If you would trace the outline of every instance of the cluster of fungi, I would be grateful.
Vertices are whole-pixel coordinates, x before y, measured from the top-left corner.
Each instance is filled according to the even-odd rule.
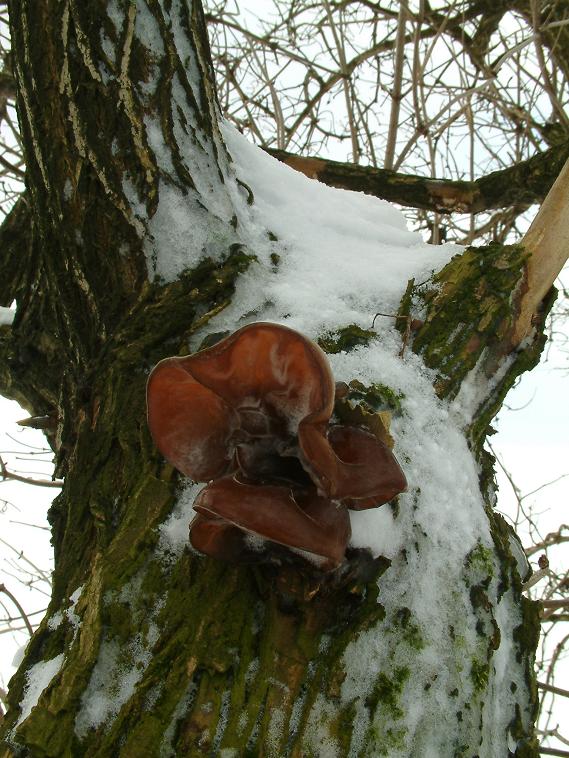
[[[158,448],[172,465],[196,482],[207,482],[194,502],[195,517],[190,526],[190,543],[199,552],[227,561],[253,561],[259,559],[258,538],[266,545],[279,545],[311,559],[325,572],[337,568],[343,561],[351,533],[348,509],[361,510],[384,504],[406,488],[406,479],[389,447],[370,432],[361,427],[331,422],[337,388],[326,356],[315,343],[288,327],[263,322],[247,325],[213,346],[186,357],[172,357],[159,362],[149,377],[147,395],[149,429]]]

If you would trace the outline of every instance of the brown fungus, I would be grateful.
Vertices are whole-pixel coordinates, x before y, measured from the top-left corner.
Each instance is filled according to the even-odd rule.
[[[244,327],[213,346],[188,357],[161,360],[149,377],[147,394],[149,427],[157,447],[176,468],[196,481],[209,482],[196,499],[195,508],[198,514],[190,526],[190,540],[196,549],[215,557],[233,561],[254,559],[243,534],[251,534],[294,550],[311,554],[327,570],[341,564],[350,536],[349,517],[346,508],[359,509],[379,506],[406,488],[406,480],[391,450],[368,431],[350,425],[330,425],[337,389],[325,354],[315,343],[285,326],[257,322]]]
[[[332,567],[341,564],[351,532],[348,512],[344,506],[331,504],[329,499],[318,495],[314,487],[304,489],[280,485],[244,483],[236,476],[226,476],[212,482],[202,490],[196,499],[194,507],[199,514],[208,518],[220,518],[248,533],[264,538],[281,545],[306,552],[324,561]],[[192,544],[199,549],[191,535]]]

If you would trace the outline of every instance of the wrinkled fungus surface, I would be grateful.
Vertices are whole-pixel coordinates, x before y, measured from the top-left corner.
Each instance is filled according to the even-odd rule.
[[[341,563],[351,534],[348,509],[360,510],[384,504],[406,488],[406,479],[389,447],[367,430],[354,426],[332,423],[336,386],[325,354],[315,343],[289,328],[277,324],[255,323],[244,327],[209,348],[188,357],[163,359],[154,369],[149,378],[147,394],[149,426],[156,445],[169,462],[195,481],[209,482],[197,497],[194,506],[197,514],[190,527],[190,540],[195,549],[217,558],[233,561],[259,560],[251,535],[311,555],[323,569],[333,569]]]

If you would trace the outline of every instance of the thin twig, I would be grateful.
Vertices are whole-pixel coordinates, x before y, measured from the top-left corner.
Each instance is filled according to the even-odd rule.
[[[64,482],[61,480],[40,480],[20,475],[8,470],[2,458],[0,456],[0,478],[3,480],[12,480],[21,482],[27,484],[36,486],[53,488],[54,487],[59,488],[63,487]]]
[[[9,598],[19,611],[20,615],[26,626],[31,637],[33,634],[33,629],[29,620],[23,608],[15,596],[7,589],[3,583],[0,583],[0,592],[5,594]]]
[[[534,554],[541,551],[546,548],[563,543],[569,542],[569,536],[562,536],[563,531],[569,531],[569,524],[561,524],[558,530],[555,532],[548,533],[543,540],[526,549],[526,556],[529,557]]]
[[[569,608],[569,599],[567,600],[558,600],[542,601],[541,604],[544,609],[550,609]]]
[[[406,22],[408,10],[406,0],[401,0],[399,8],[398,22],[396,39],[394,69],[394,75],[393,86],[391,92],[391,104],[390,119],[385,152],[384,169],[392,169],[394,161],[395,151],[400,115],[400,109],[402,97],[402,90],[403,72],[405,57],[406,33]]]

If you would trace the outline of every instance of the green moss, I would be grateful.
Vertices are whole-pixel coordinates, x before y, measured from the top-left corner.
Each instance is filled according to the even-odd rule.
[[[469,747],[466,745],[460,745],[460,746],[456,748],[454,753],[453,758],[464,758],[468,755]],[[458,719],[459,721],[462,719]]]
[[[513,637],[522,652],[531,653],[536,649],[538,643],[541,630],[540,615],[540,608],[539,603],[521,595],[521,604],[523,621],[519,626],[514,629]]]
[[[528,254],[521,245],[503,245],[493,243],[485,247],[468,248],[463,254],[456,256],[426,284],[417,287],[412,279],[401,301],[399,313],[406,316],[426,312],[422,327],[417,331],[412,345],[414,352],[421,353],[426,364],[437,371],[435,388],[439,396],[452,398],[457,394],[465,378],[475,367],[491,376],[496,374],[496,357],[508,350],[508,339],[515,323],[519,297],[522,290]],[[520,374],[534,367],[538,361],[545,341],[542,333],[545,318],[555,298],[553,289],[544,303],[536,324],[536,336],[532,343],[516,353],[506,372],[494,386],[489,396],[478,411],[469,433],[476,454],[483,458],[483,445],[491,420],[499,409],[506,394]],[[486,464],[484,471],[484,490],[490,490],[493,478]]]
[[[396,668],[391,678],[382,672],[378,676],[372,692],[365,700],[365,705],[373,715],[377,710],[381,702],[381,712],[388,712],[391,717],[395,719],[401,719],[405,711],[401,708],[400,699],[404,686],[410,675],[410,669],[405,666]]]
[[[501,379],[493,388],[492,392],[479,410],[474,421],[469,430],[469,435],[475,450],[480,458],[484,442],[490,429],[490,423],[501,407],[506,395],[520,375],[533,369],[538,364],[547,339],[543,332],[546,318],[557,296],[556,290],[552,288],[544,300],[540,314],[534,319],[535,337],[533,342],[526,344],[523,350],[518,351],[513,355],[514,359]]]
[[[523,721],[519,706],[520,705],[516,705],[516,709],[515,716],[510,725],[510,732],[514,740],[518,742],[515,754],[516,758],[537,758],[541,754],[539,750],[539,741],[535,735],[528,735],[523,725]]]
[[[32,755],[41,758],[73,758],[81,753],[74,751],[78,749],[77,740],[73,738],[74,730],[74,720],[72,714],[61,713],[59,719],[55,719],[47,710],[35,707],[33,722],[27,720],[18,729],[18,735],[17,742],[25,746],[23,755]],[[44,753],[44,744],[50,745]]]
[[[510,540],[514,540],[518,539],[512,528],[500,514],[488,509],[487,511],[489,519],[491,534],[496,552],[499,557],[500,573],[499,577],[498,598],[512,586],[516,595],[518,598],[522,590],[522,580],[528,577],[520,577],[517,561],[512,554]]]
[[[465,565],[470,574],[471,571],[476,575],[482,574],[491,579],[494,575],[494,564],[493,555],[490,549],[482,545],[479,541],[476,546],[467,556],[465,560]]]
[[[456,256],[434,277],[429,288],[415,288],[411,296],[407,292],[404,307],[410,308],[418,301],[428,310],[423,325],[414,339],[413,350],[422,353],[426,364],[439,372],[436,385],[440,396],[454,396],[464,378],[474,367],[485,347],[505,337],[513,322],[512,305],[504,293],[514,293],[517,285],[521,280],[528,255],[522,247],[493,244],[483,248],[468,248],[463,254]]]
[[[401,627],[401,639],[416,651],[420,651],[426,646],[419,626],[411,622],[411,613],[410,609],[406,607],[402,607],[395,613],[395,623]]]
[[[380,754],[387,755],[387,756],[392,755],[392,750],[402,750],[405,746],[405,737],[407,730],[402,728],[398,729],[388,728],[382,738],[379,746]]]
[[[475,692],[481,692],[485,691],[488,685],[490,667],[488,662],[485,662],[474,659],[471,662],[470,676]]]
[[[135,628],[130,608],[126,604],[118,602],[111,602],[105,608],[105,612],[103,617],[105,622],[112,628],[119,643],[126,643],[130,638],[134,636],[133,632]]]
[[[318,339],[318,344],[326,353],[333,354],[341,352],[347,352],[359,346],[366,346],[378,336],[375,331],[364,329],[355,324],[351,324],[332,333],[327,333]]]
[[[530,739],[523,739],[520,744],[516,747],[515,758],[539,758],[541,754],[539,747],[539,741],[536,736]]]
[[[331,726],[331,733],[335,738],[341,750],[341,755],[348,755],[351,743],[354,725],[357,711],[355,701],[354,699],[341,708],[337,717]]]
[[[537,676],[535,668],[535,655],[541,631],[541,624],[539,604],[521,595],[522,623],[514,629],[513,638],[518,647],[517,659],[519,663],[524,663],[526,687],[530,697],[530,716],[532,723],[537,717],[539,706],[539,701],[537,685]],[[522,726],[522,722],[520,717],[518,727],[518,732],[531,741],[533,731],[528,735],[526,731]]]
[[[402,413],[402,407],[401,402],[404,398],[404,394],[396,392],[386,385],[379,383],[374,383],[370,385],[365,385],[357,380],[353,380],[348,384],[349,389],[347,400],[357,403],[364,403],[372,410],[376,412],[386,410],[397,416]]]

